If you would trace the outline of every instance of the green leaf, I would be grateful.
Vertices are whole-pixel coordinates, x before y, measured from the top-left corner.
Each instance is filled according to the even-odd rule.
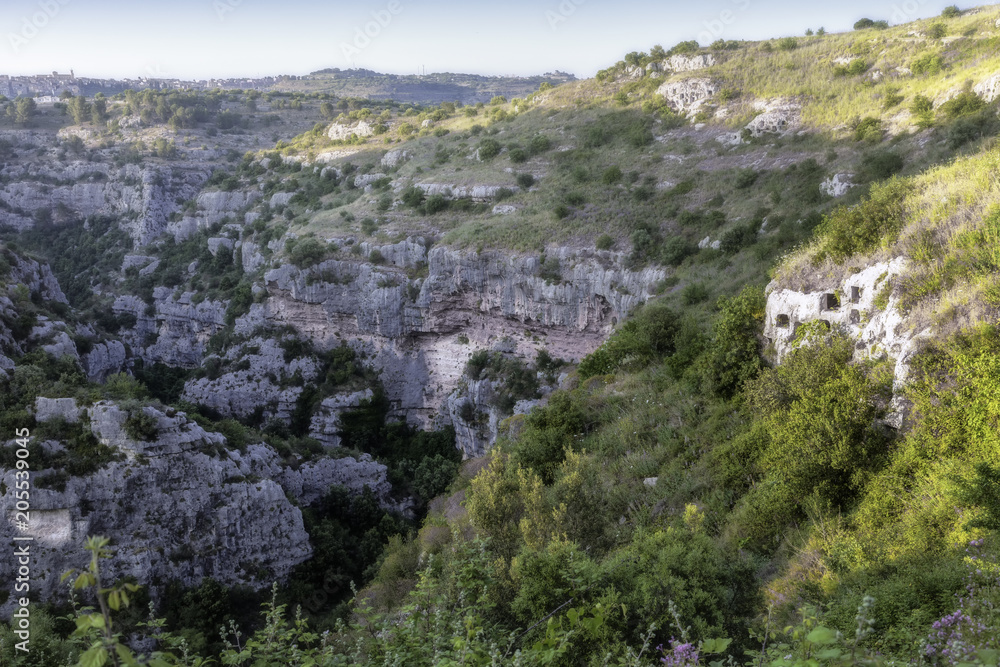
[[[731,643],[732,640],[727,638],[717,638],[703,641],[700,650],[701,653],[712,654],[721,653],[725,651]]]
[[[76,667],[102,667],[107,663],[109,655],[103,646],[98,644],[92,647],[81,656]]]
[[[820,626],[813,630],[806,636],[806,640],[814,644],[824,645],[832,643],[836,641],[836,634],[833,630]]]
[[[135,664],[136,660],[129,648],[121,644],[116,644],[115,649],[120,659],[123,663],[128,665]]]
[[[116,611],[120,611],[120,596],[118,591],[111,591],[108,596],[108,604],[112,610]]]
[[[996,667],[1000,662],[1000,650],[992,649],[981,649],[977,651],[977,655],[983,664],[988,667]]]
[[[820,660],[832,660],[840,658],[843,654],[842,648],[829,648],[815,653],[815,657]]]

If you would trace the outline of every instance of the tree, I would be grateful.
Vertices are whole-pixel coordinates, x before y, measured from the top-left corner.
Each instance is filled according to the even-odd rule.
[[[92,121],[96,124],[102,123],[106,120],[107,112],[107,103],[103,94],[99,93],[95,95],[91,111],[92,115]]]
[[[933,39],[940,39],[944,37],[947,33],[947,27],[942,23],[934,23],[928,27],[927,32],[927,36]]]
[[[962,14],[961,10],[956,5],[952,5],[945,8],[942,12],[941,16],[946,19],[955,18]]]
[[[320,112],[322,117],[327,120],[331,120],[335,115],[335,107],[331,102],[327,101],[321,104],[320,108]]]
[[[78,96],[70,99],[67,105],[67,110],[73,119],[74,123],[78,125],[83,123],[90,115],[91,110],[89,105],[84,96]]]
[[[37,105],[33,98],[27,97],[17,98],[14,108],[14,119],[16,123],[23,125],[27,125],[37,113]]]
[[[874,21],[868,18],[862,18],[856,22],[853,26],[854,30],[861,30],[870,28],[874,26]]]

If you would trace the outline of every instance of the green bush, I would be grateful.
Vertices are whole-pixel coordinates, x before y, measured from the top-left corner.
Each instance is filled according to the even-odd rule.
[[[752,167],[739,170],[736,174],[733,184],[738,189],[747,189],[753,186],[756,182],[760,174]]]
[[[668,56],[680,54],[683,55],[691,54],[696,52],[700,49],[698,42],[694,40],[690,40],[686,41],[681,41],[670,49],[667,53]]]
[[[718,304],[720,314],[713,326],[712,338],[705,355],[699,361],[703,387],[710,393],[722,397],[728,398],[736,395],[748,381],[755,377],[763,367],[760,351],[760,342],[758,335],[764,320],[766,301],[762,288],[748,285],[734,298],[720,298]]]
[[[861,30],[871,28],[874,26],[874,21],[868,18],[862,18],[856,22],[853,26],[853,30]]]
[[[519,173],[516,177],[516,181],[519,187],[524,190],[528,189],[534,185],[536,181],[535,177],[529,173]]]
[[[404,204],[412,208],[419,208],[423,203],[426,197],[424,190],[415,186],[410,186],[401,193],[401,199]]]
[[[662,305],[649,305],[636,313],[617,330],[596,350],[581,361],[578,368],[579,375],[584,378],[616,372],[623,369],[639,369],[668,356],[674,352],[674,336],[678,327],[678,320],[674,311]]]
[[[143,441],[154,441],[158,434],[158,427],[157,420],[154,416],[147,413],[141,408],[134,408],[129,411],[123,425],[123,429],[128,436],[134,440]]]
[[[928,97],[921,95],[916,95],[910,105],[910,112],[914,117],[918,126],[922,128],[931,127],[934,123],[934,114],[933,101]]]
[[[616,164],[606,169],[602,174],[602,182],[608,185],[613,185],[619,183],[623,177],[623,174],[620,168]]]
[[[327,246],[323,243],[316,239],[311,237],[306,237],[300,239],[294,240],[289,251],[289,258],[292,264],[301,269],[316,265],[326,257],[327,253]]]
[[[615,242],[614,238],[607,234],[603,234],[599,237],[598,237],[595,243],[595,247],[599,250],[610,250],[614,246]]]
[[[567,450],[573,450],[575,440],[590,429],[591,419],[575,395],[569,392],[559,391],[552,394],[547,405],[532,411],[525,419],[521,434],[511,449],[511,458],[520,465],[535,471],[545,483],[550,483],[555,479],[556,471],[564,459]]]
[[[926,53],[911,61],[910,68],[913,74],[918,75],[928,74],[929,75],[935,75],[941,72],[945,66],[945,62],[942,56],[939,54]]]
[[[854,353],[853,340],[840,336],[827,337],[817,329],[806,334],[805,342],[785,358],[780,366],[767,370],[747,384],[746,397],[750,413],[764,424],[766,446],[760,456],[759,466],[765,481],[744,498],[745,505],[739,516],[751,540],[764,549],[781,535],[788,522],[801,515],[802,500],[811,496],[827,506],[837,509],[847,509],[869,479],[888,462],[888,435],[876,424],[884,415],[891,393],[891,370],[885,366],[850,363]]]
[[[901,154],[891,150],[874,150],[865,154],[860,161],[861,175],[865,180],[883,180],[891,177],[903,169],[905,162]]]
[[[842,206],[828,214],[817,230],[817,234],[822,240],[822,249],[817,256],[817,260],[827,256],[838,262],[857,254],[870,251],[882,244],[892,244],[904,224],[904,202],[912,187],[908,181],[895,177],[887,182],[873,186],[870,195],[856,206],[849,208]]]
[[[948,19],[955,18],[961,16],[962,12],[957,5],[952,5],[945,8],[942,12],[941,17]]]
[[[429,215],[433,215],[448,209],[450,202],[446,197],[440,194],[436,194],[427,198],[422,207],[423,212]]]
[[[482,140],[479,144],[477,153],[480,160],[485,161],[493,159],[500,154],[502,148],[499,142],[491,138],[487,138]]]
[[[939,22],[931,25],[927,28],[927,36],[933,39],[940,39],[947,35],[947,26],[944,24]]]
[[[518,147],[513,147],[508,150],[508,157],[512,163],[519,164],[526,162],[529,158],[529,154],[525,149]]]
[[[971,91],[965,91],[941,105],[941,110],[948,119],[954,120],[961,117],[975,114],[984,109],[987,105],[986,101]]]
[[[857,76],[865,73],[870,67],[868,61],[862,58],[858,58],[852,60],[848,65],[839,65],[834,68],[835,75],[840,76]]]
[[[786,37],[778,40],[777,45],[779,50],[786,51],[790,51],[794,50],[798,47],[798,43],[796,39],[792,37]]]
[[[551,149],[552,143],[551,141],[547,136],[539,134],[532,137],[528,144],[528,150],[533,155],[538,155]]]
[[[872,143],[876,143],[882,140],[883,132],[881,119],[871,117],[866,117],[860,121],[854,130],[854,137],[856,141],[867,141]]]
[[[665,264],[669,266],[679,266],[684,259],[697,253],[698,249],[696,245],[688,241],[683,236],[675,235],[667,237],[662,244],[660,250],[660,260]]]
[[[1000,123],[995,113],[987,109],[975,114],[961,117],[954,121],[947,130],[946,137],[950,148],[957,149],[970,142],[989,136],[996,135],[1000,129]]]

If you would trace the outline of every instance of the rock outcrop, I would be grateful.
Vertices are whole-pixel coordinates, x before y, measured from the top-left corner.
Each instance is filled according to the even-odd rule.
[[[378,265],[357,261],[329,260],[307,270],[285,265],[268,271],[264,278],[269,298],[252,306],[248,315],[237,319],[235,333],[248,336],[261,327],[276,329],[290,327],[324,349],[347,343],[378,371],[394,414],[423,427],[440,427],[453,422],[447,400],[458,385],[466,362],[475,350],[488,348],[506,336],[517,341],[516,353],[531,359],[542,346],[555,357],[576,361],[599,345],[618,321],[637,305],[649,299],[666,273],[653,267],[636,273],[620,268],[621,256],[612,253],[549,248],[546,267],[558,260],[558,275],[542,275],[542,260],[536,256],[510,256],[495,252],[479,253],[436,247],[429,250],[418,238],[397,244],[378,246],[360,244],[365,255],[378,251],[384,264]],[[284,411],[274,408],[291,399],[275,393],[278,385],[266,379],[267,371],[246,369],[212,382],[201,380],[190,382],[186,390],[189,400],[203,400],[243,414],[260,406],[277,416]],[[315,434],[332,443],[335,426],[321,426],[327,418],[320,411]],[[267,397],[254,405],[255,396]]]
[[[759,137],[765,134],[784,134],[798,128],[801,123],[801,105],[794,101],[783,99],[776,99],[757,103],[757,110],[762,112],[745,126],[753,137]]]
[[[502,191],[506,190],[513,194],[520,191],[519,187],[515,185],[506,186],[500,185],[453,185],[433,183],[416,183],[414,186],[424,191],[426,196],[439,195],[453,199],[472,199],[476,201],[485,202],[495,199]]]
[[[858,185],[852,182],[853,175],[849,174],[836,174],[830,178],[823,181],[819,186],[822,193],[833,197],[839,197],[843,196],[852,188]]]
[[[711,79],[705,78],[688,78],[678,81],[671,81],[663,84],[656,90],[657,94],[663,96],[669,105],[677,112],[690,113],[698,110],[704,102],[716,95],[721,89],[721,84]]]
[[[157,435],[148,442],[133,439],[126,428],[129,412],[112,403],[100,402],[88,410],[86,424],[101,442],[124,453],[124,459],[107,464],[89,476],[69,478],[61,490],[35,483],[28,530],[18,533],[32,536],[32,593],[37,599],[64,600],[67,588],[58,581],[63,571],[86,563],[89,555],[82,549],[87,535],[106,535],[115,542],[114,557],[101,566],[108,581],[130,576],[147,583],[154,600],[160,595],[159,583],[174,580],[191,587],[210,575],[224,585],[247,585],[260,589],[286,577],[294,566],[306,560],[312,552],[299,509],[290,502],[289,496],[306,505],[320,498],[333,483],[359,493],[367,484],[382,502],[388,502],[389,487],[385,468],[368,458],[319,459],[289,469],[274,450],[264,445],[249,446],[244,452],[226,450],[224,436],[207,432],[180,413],[161,412],[152,408],[142,409],[155,424]],[[0,470],[5,491],[0,498],[0,538],[9,543],[14,535],[14,471]],[[35,409],[47,418],[70,415],[73,405],[39,399]],[[12,572],[13,554],[9,549],[0,559],[3,569]],[[0,607],[0,614],[11,612],[11,601]],[[34,480],[44,480],[46,471],[37,471]]]
[[[765,340],[779,361],[792,350],[798,329],[804,324],[818,322],[823,329],[841,331],[856,341],[857,355],[874,357],[887,356],[895,361],[894,394],[904,384],[909,374],[909,364],[919,341],[929,335],[929,331],[915,331],[898,308],[898,300],[891,292],[892,281],[906,270],[906,260],[901,257],[888,262],[880,262],[849,276],[837,285],[829,285],[826,289],[806,293],[769,286],[764,331]],[[889,423],[898,427],[903,418],[898,397],[894,402],[894,413],[889,416]],[[877,297],[882,290],[886,290],[885,303],[880,307],[876,306]]]
[[[973,91],[988,103],[991,103],[1000,96],[1000,73],[996,73],[973,87]]]
[[[46,165],[22,165],[4,168],[0,173],[8,181],[0,190],[0,201],[4,202],[0,223],[19,228],[30,227],[36,214],[43,209],[52,210],[62,207],[80,217],[107,215],[118,218],[122,227],[140,247],[158,236],[167,226],[170,216],[180,208],[180,202],[193,198],[209,176],[205,167],[142,167],[133,164],[117,167],[105,162],[75,162],[56,167]]]
[[[363,138],[374,135],[374,127],[366,121],[362,120],[357,123],[352,125],[337,122],[332,124],[327,133],[328,137],[332,140],[348,140],[352,135]]]

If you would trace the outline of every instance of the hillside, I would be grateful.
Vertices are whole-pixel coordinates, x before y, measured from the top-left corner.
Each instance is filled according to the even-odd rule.
[[[444,102],[459,102],[465,104],[487,102],[495,96],[515,97],[524,96],[536,90],[543,83],[555,85],[576,79],[573,75],[560,72],[531,77],[486,76],[457,73],[436,73],[420,75],[407,75],[387,74],[361,69],[345,70],[333,68],[316,71],[291,81],[283,81],[274,89],[291,92],[331,93],[339,97],[427,104],[440,104]]]
[[[13,630],[0,625],[0,659],[16,665],[70,664],[124,641],[98,632],[112,618],[124,638],[138,632],[147,602],[165,619],[166,635],[130,650],[164,652],[164,664],[198,664],[194,654],[232,664],[717,665],[997,664],[998,441],[1000,165],[1000,8],[990,6],[900,25],[758,42],[685,43],[629,55],[595,77],[470,104],[234,91],[130,92],[35,111],[15,99],[0,126],[0,272],[7,286],[0,297],[0,422],[8,432],[30,427],[35,539],[45,548],[33,563],[39,600],[66,603],[57,575],[93,558],[107,577],[144,584],[131,608],[103,612],[71,638],[57,608],[33,607],[40,658],[16,657]],[[0,505],[14,512],[18,444],[2,447]],[[0,594],[0,610],[10,615],[19,603]],[[114,542],[85,545],[100,533]]]

